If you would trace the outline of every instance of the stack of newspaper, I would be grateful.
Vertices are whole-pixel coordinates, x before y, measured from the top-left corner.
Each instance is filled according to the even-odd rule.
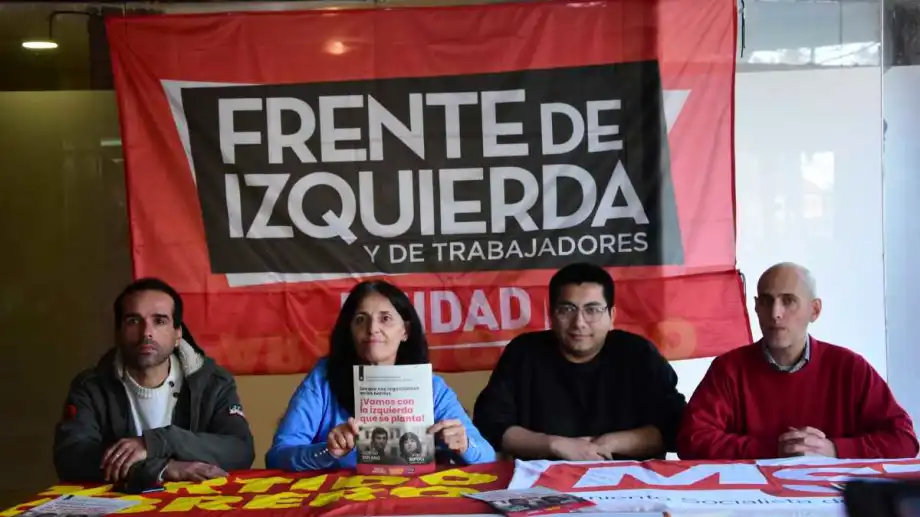
[[[592,501],[544,487],[537,486],[532,488],[512,490],[500,490],[468,494],[463,494],[468,497],[486,502],[496,510],[510,517],[527,517],[553,514],[579,512],[597,506]]]
[[[39,517],[62,516],[78,517],[87,516],[100,516],[114,513],[140,503],[135,501],[98,497],[92,497],[65,495],[48,502],[30,509],[22,513],[20,517]]]

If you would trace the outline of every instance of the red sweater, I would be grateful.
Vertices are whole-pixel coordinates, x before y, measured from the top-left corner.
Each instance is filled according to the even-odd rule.
[[[811,339],[810,361],[796,373],[779,372],[768,361],[759,343],[742,347],[716,358],[686,408],[677,443],[680,459],[699,459],[722,460],[775,458],[778,454],[778,438],[790,428],[810,426],[820,430],[834,443],[839,458],[901,458],[918,456],[918,444],[910,417],[899,405],[885,382],[864,358],[848,349]]]

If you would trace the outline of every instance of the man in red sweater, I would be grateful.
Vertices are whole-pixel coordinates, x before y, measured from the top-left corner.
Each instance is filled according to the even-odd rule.
[[[815,282],[809,270],[796,264],[782,263],[769,268],[759,279],[755,307],[763,337],[760,341],[734,350],[716,358],[688,404],[677,440],[678,455],[683,459],[734,460],[812,455],[846,458],[900,458],[918,456],[918,443],[910,417],[898,404],[886,383],[865,359],[850,350],[814,339],[807,332],[808,325],[818,319],[823,304],[816,295]]]

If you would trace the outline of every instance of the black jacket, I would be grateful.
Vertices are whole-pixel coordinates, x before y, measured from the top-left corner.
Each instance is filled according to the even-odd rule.
[[[660,429],[667,451],[675,450],[674,442],[686,401],[676,388],[677,376],[670,364],[660,354],[654,344],[641,336],[620,330],[614,330],[607,334],[606,343],[597,357],[588,363],[574,364],[567,361],[559,351],[556,336],[550,331],[525,333],[515,338],[506,346],[486,386],[476,400],[473,421],[475,425],[497,451],[501,450],[504,434],[511,426],[520,426],[534,432],[567,437],[599,436],[611,432],[630,430],[651,425]],[[616,457],[615,459],[651,459]]]
[[[156,485],[158,476],[170,459],[206,462],[230,471],[249,469],[254,459],[254,445],[249,425],[243,414],[233,376],[205,355],[201,349],[183,339],[175,353],[186,375],[174,411],[171,426],[144,431],[143,435],[148,457],[131,468],[127,484],[129,489],[141,489]],[[120,369],[114,348],[103,357],[95,368],[80,373],[72,382],[65,406],[63,418],[56,428],[53,452],[55,466],[59,479],[66,482],[104,482],[104,473],[101,468],[101,459],[107,448],[122,438],[138,436],[126,390],[120,378]]]

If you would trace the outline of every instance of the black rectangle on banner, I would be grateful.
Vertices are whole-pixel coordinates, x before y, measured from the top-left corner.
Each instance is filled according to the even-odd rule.
[[[216,273],[394,273],[555,268],[579,260],[606,266],[666,265],[683,263],[683,249],[671,178],[659,64],[653,61],[489,74],[303,84],[187,87],[182,90],[182,111],[200,199],[212,270]]]

